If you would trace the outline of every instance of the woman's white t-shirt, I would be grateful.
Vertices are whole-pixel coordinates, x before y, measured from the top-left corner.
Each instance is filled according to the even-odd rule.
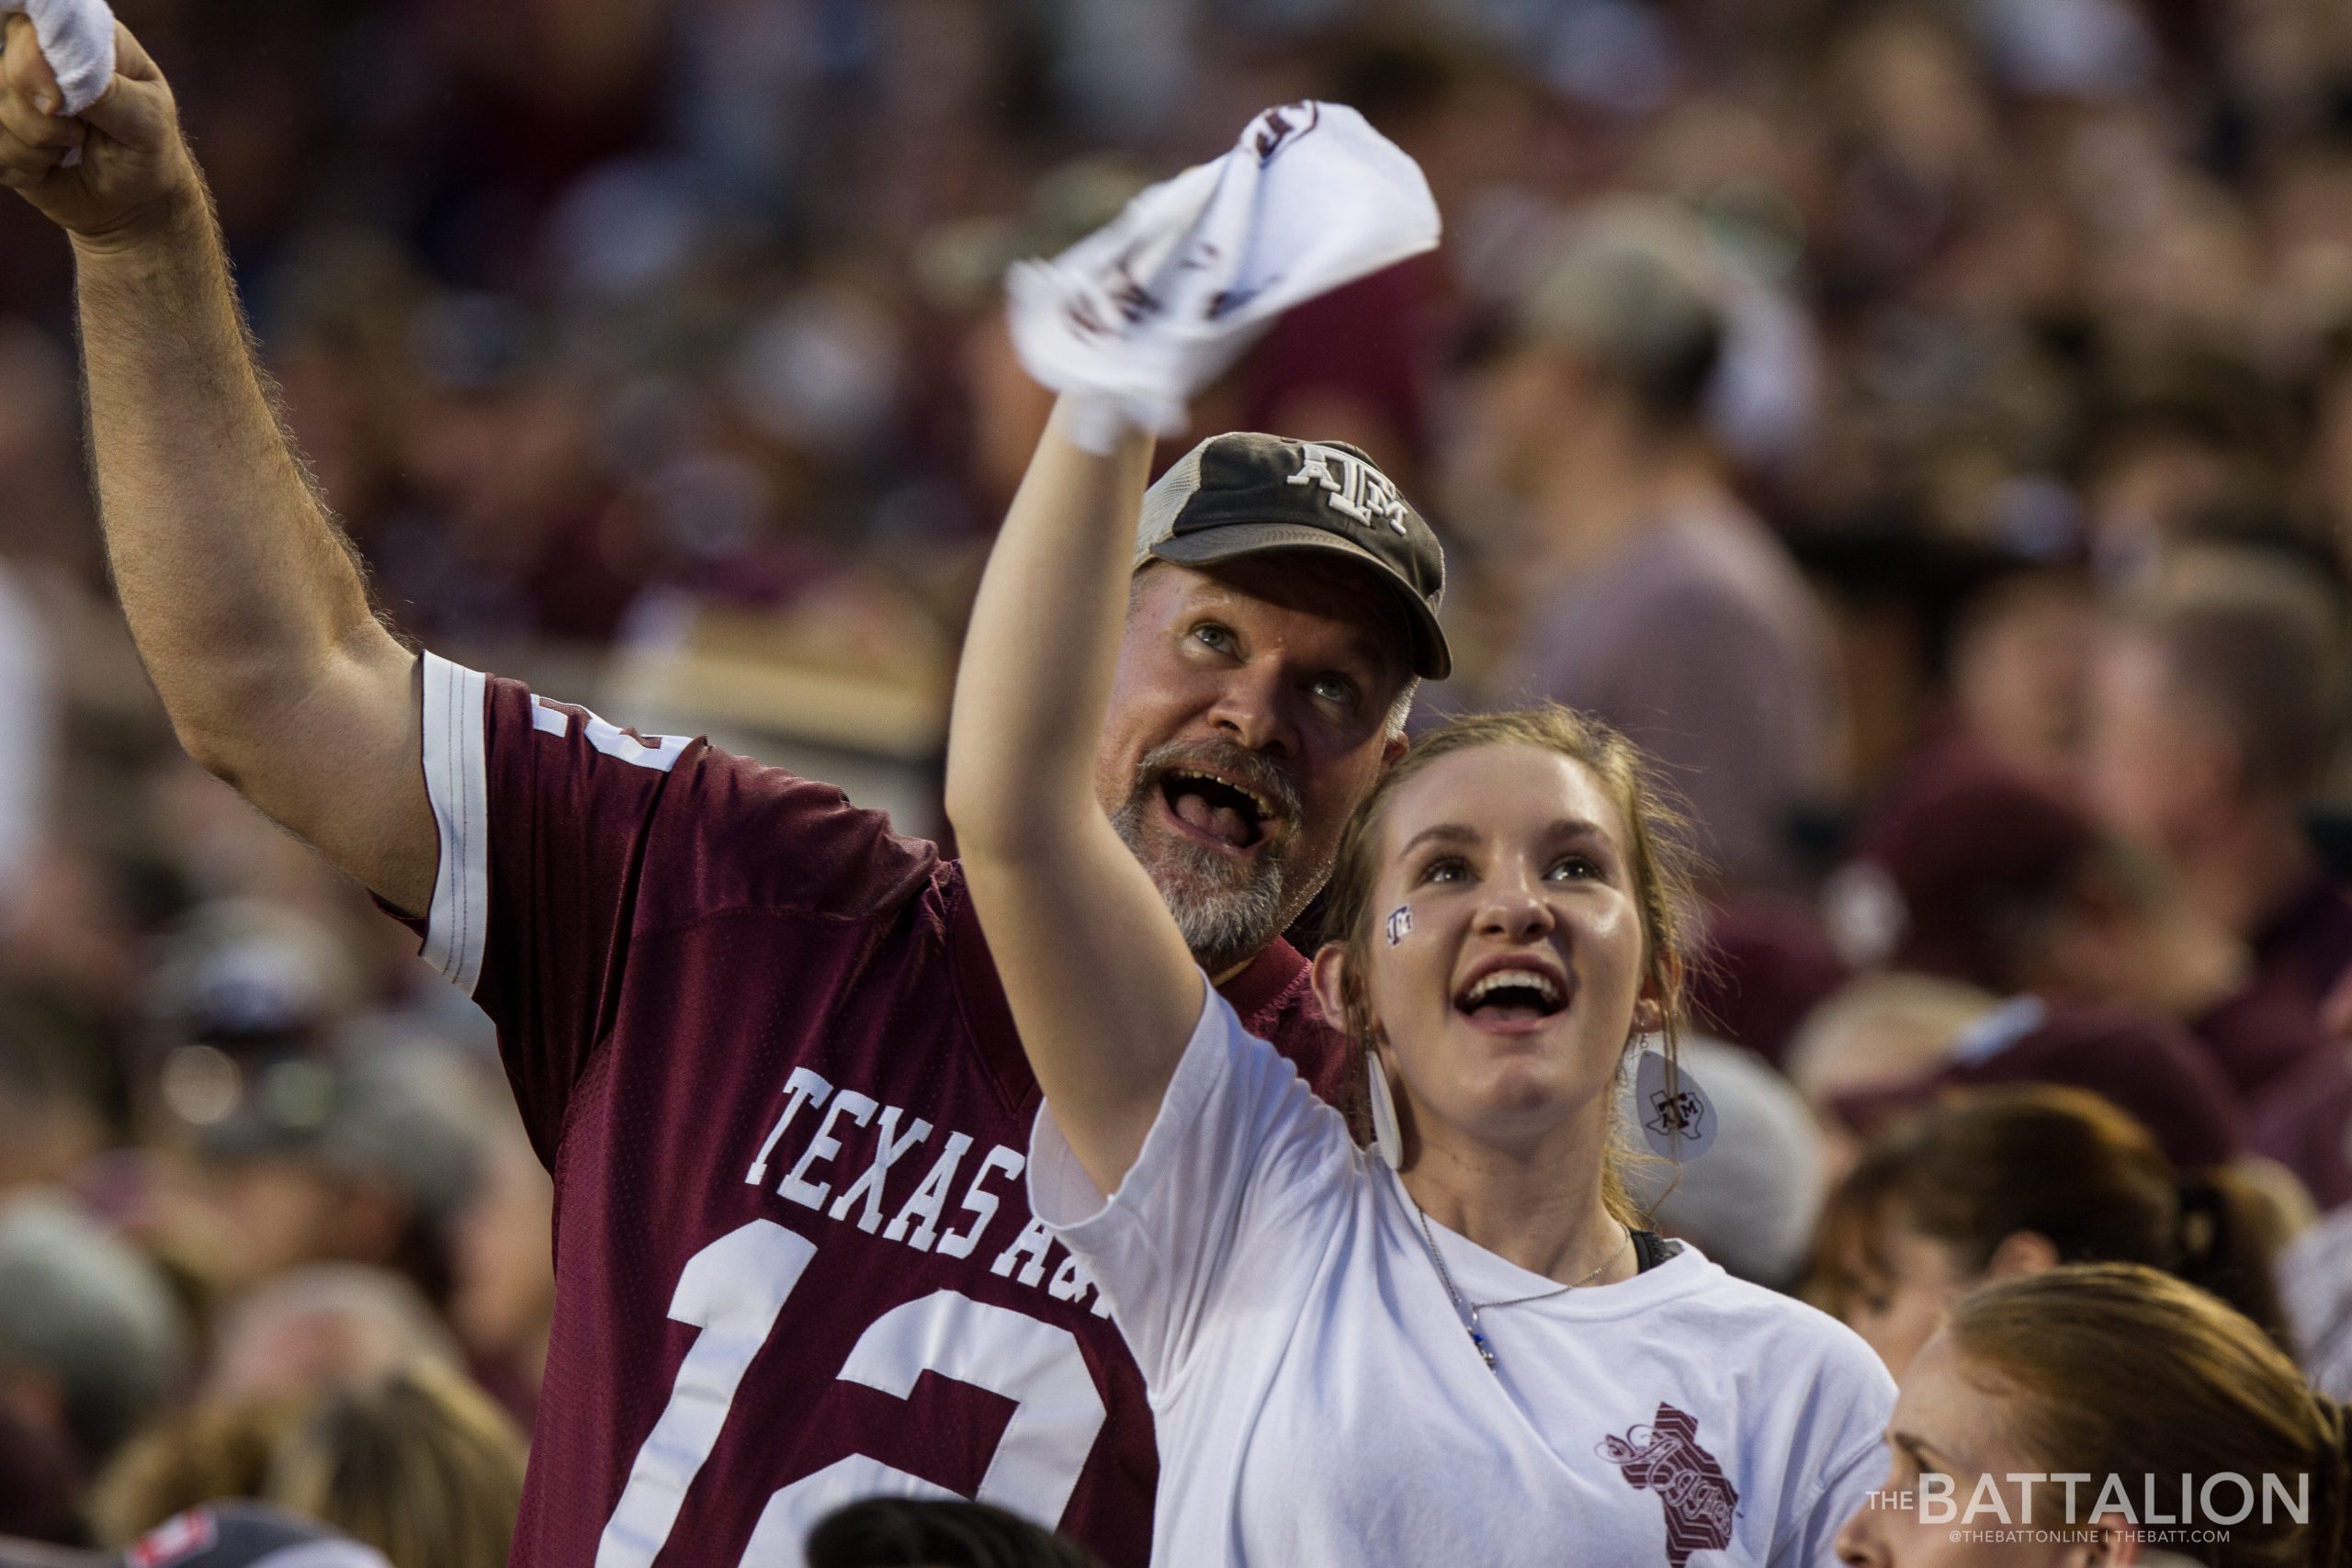
[[[1457,1565],[1815,1564],[1828,1562],[1835,1532],[1886,1472],[1881,1436],[1896,1392],[1877,1357],[1846,1327],[1805,1305],[1733,1278],[1690,1248],[1628,1280],[1485,1314],[1500,1375],[1482,1361],[1427,1256],[1411,1203],[1396,1178],[1212,988],[1137,1163],[1107,1201],[1073,1157],[1047,1108],[1035,1126],[1028,1172],[1033,1204],[1095,1279],[1148,1380],[1161,1460],[1152,1562],[1166,1568]],[[1554,1284],[1433,1225],[1454,1281],[1471,1301],[1509,1300]]]

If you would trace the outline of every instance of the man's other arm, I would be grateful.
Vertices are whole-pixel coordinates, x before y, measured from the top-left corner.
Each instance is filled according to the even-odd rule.
[[[81,121],[61,118],[56,85],[24,16],[8,15],[0,62],[0,177],[69,233],[74,251],[94,469],[110,568],[135,640],[182,743],[195,759],[388,901],[413,914],[431,902],[438,841],[424,777],[414,658],[376,620],[355,553],[321,502],[284,430],[233,293],[209,197],[182,137],[167,84],[128,30],[119,30],[117,77]],[[61,157],[77,144],[85,156],[70,168]]]

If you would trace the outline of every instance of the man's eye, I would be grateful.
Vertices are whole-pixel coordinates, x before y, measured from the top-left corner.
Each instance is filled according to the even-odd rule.
[[[1233,646],[1233,637],[1228,629],[1215,624],[1205,624],[1194,628],[1193,637],[1204,645],[1221,651],[1229,650]]]
[[[1317,698],[1351,709],[1357,705],[1358,692],[1354,682],[1345,677],[1334,674],[1321,677],[1315,682],[1314,691]]]

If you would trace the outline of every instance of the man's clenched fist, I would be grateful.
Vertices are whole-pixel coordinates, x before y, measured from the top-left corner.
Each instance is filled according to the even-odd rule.
[[[5,51],[0,51],[0,183],[21,192],[39,210],[86,244],[124,242],[201,196],[197,175],[181,137],[169,89],[153,62],[128,29],[117,27],[117,73],[102,96],[78,119],[62,117],[62,95],[28,17],[12,13],[5,17]],[[83,155],[72,167],[62,163],[69,150],[79,147]]]

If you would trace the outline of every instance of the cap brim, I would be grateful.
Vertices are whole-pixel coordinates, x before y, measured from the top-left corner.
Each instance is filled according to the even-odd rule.
[[[1412,673],[1424,679],[1443,680],[1451,671],[1451,651],[1439,618],[1414,586],[1378,556],[1332,533],[1306,525],[1267,522],[1227,524],[1170,537],[1149,547],[1148,557],[1187,566],[1214,564],[1257,553],[1283,550],[1326,551],[1361,563],[1371,570],[1406,612]]]

